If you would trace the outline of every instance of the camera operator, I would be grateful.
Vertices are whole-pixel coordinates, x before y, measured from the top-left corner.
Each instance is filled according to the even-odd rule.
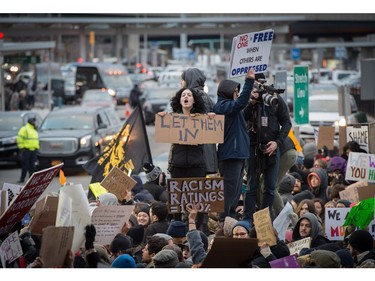
[[[256,84],[252,91],[250,101],[244,111],[244,117],[247,122],[250,139],[250,156],[247,167],[247,177],[248,175],[247,188],[244,200],[244,205],[243,220],[247,220],[252,226],[253,220],[253,214],[258,210],[269,207],[271,218],[274,219],[272,208],[276,187],[280,155],[280,148],[288,134],[292,126],[287,106],[283,99],[278,95],[282,90],[277,90],[272,87],[264,83],[265,77],[263,73],[255,74]],[[261,174],[264,181],[264,189],[261,203],[259,199],[260,181]]]

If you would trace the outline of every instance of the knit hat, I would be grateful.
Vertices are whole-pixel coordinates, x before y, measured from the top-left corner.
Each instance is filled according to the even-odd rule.
[[[265,77],[264,73],[256,73],[255,76],[255,80],[264,79],[265,79]]]
[[[279,192],[282,193],[290,193],[292,191],[295,184],[295,178],[293,176],[286,174],[281,180],[279,186]]]
[[[141,244],[143,239],[144,233],[144,229],[145,229],[143,225],[137,225],[130,228],[127,233],[127,236],[131,237],[133,242],[133,246],[134,244],[135,246]]]
[[[114,205],[118,205],[118,199],[116,195],[112,193],[106,192],[108,193],[104,193],[98,196],[99,201],[101,205],[110,206]]]
[[[293,172],[289,174],[294,177],[296,179],[297,179],[302,183],[303,183],[303,179],[301,175],[297,172]]]
[[[314,158],[317,154],[318,153],[316,144],[314,143],[316,142],[309,142],[304,145],[302,150],[303,152],[304,158]]]
[[[300,192],[294,195],[292,199],[297,205],[303,200],[306,199],[313,199],[314,197],[313,193],[308,190],[306,190],[301,192]]]
[[[335,252],[330,251],[326,250],[316,250],[311,253],[311,262],[314,262],[316,266],[320,267],[321,268],[339,268],[341,264],[341,260],[340,259]]]
[[[233,227],[238,221],[235,219],[231,217],[227,216],[226,218],[225,216],[223,230],[224,236],[228,237],[232,237],[232,233]]]
[[[342,267],[345,268],[353,268],[354,266],[354,261],[350,253],[347,249],[341,249],[335,252],[338,257],[340,258]]]
[[[143,166],[143,170],[145,171],[147,180],[149,181],[153,181],[159,178],[159,177],[162,172],[161,168],[157,166],[155,166],[151,163],[145,163]]]
[[[168,244],[170,240],[174,240],[173,239],[170,235],[163,233],[156,233],[152,236],[155,236],[160,237],[165,239]]]
[[[110,244],[110,252],[115,253],[122,251],[130,250],[133,246],[131,239],[131,238],[122,234],[117,234]]]
[[[351,202],[347,200],[343,199],[341,199],[337,201],[336,206],[338,203],[342,203],[345,207],[350,207]]]
[[[244,221],[239,221],[233,225],[232,230],[233,233],[233,229],[238,226],[240,226],[244,228],[245,228],[248,233],[249,234],[250,234],[251,228],[251,227],[248,221],[242,220]]]
[[[114,268],[136,268],[136,264],[134,258],[132,257],[128,254],[123,254],[119,256],[112,262],[111,267]]]
[[[361,253],[373,249],[373,240],[372,236],[368,231],[362,230],[355,230],[349,237],[349,243],[352,247],[354,249]]]
[[[136,181],[136,185],[132,188],[132,191],[134,195],[138,194],[142,189],[143,191],[143,183],[141,178],[137,175],[131,175],[132,178]]]
[[[184,222],[178,221],[172,221],[169,225],[168,229],[167,230],[167,234],[171,236],[172,237],[185,237],[188,231],[188,227]]]
[[[135,215],[131,214],[129,220],[131,222],[132,226],[134,226],[138,225],[137,217]]]
[[[179,262],[177,253],[175,251],[168,249],[164,249],[160,251],[153,257],[153,263],[154,261],[155,268],[174,268],[178,263]]]

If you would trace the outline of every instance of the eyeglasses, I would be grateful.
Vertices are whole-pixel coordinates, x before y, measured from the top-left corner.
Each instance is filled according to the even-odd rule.
[[[247,232],[240,232],[236,233],[233,233],[233,237],[242,237],[247,236]]]

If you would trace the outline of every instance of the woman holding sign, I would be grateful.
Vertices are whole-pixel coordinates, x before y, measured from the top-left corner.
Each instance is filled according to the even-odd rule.
[[[168,164],[168,171],[170,172],[171,178],[197,178],[206,176],[206,169],[203,144],[190,145],[186,144],[172,143],[170,150]],[[188,88],[181,88],[171,100],[171,106],[173,113],[182,114],[190,116],[198,114],[206,114],[206,109],[205,104],[203,99],[196,89]],[[207,114],[209,118],[213,118],[215,114],[211,112]],[[159,112],[158,115],[162,117],[168,113],[166,112]],[[175,219],[181,220],[181,216],[175,214]],[[197,229],[199,229],[201,225],[197,225]],[[203,233],[205,232],[202,228]]]

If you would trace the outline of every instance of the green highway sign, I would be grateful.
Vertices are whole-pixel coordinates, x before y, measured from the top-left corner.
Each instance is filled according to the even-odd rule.
[[[294,103],[293,108],[295,124],[299,125],[308,124],[309,122],[309,105],[308,100],[309,92],[308,94],[309,89],[308,66],[294,66]]]
[[[5,57],[4,55],[4,63],[13,64],[18,64],[22,65],[27,64],[33,64],[40,63],[40,56],[11,56],[6,55]]]

